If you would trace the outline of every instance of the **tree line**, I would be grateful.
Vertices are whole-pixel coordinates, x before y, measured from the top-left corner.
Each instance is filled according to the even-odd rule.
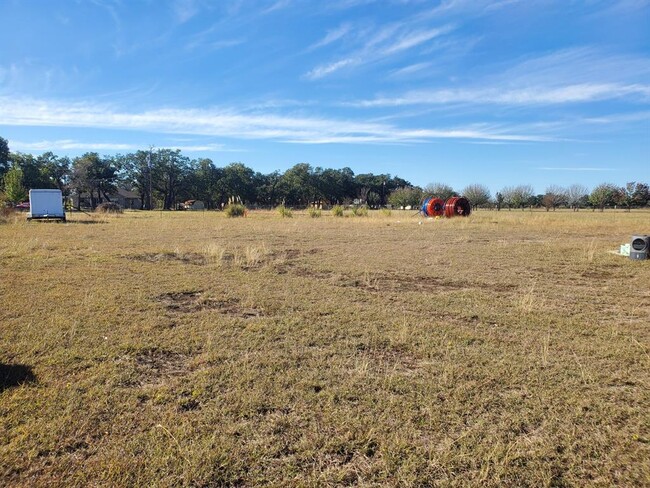
[[[428,196],[434,195],[445,200],[453,196],[465,196],[474,208],[493,208],[497,210],[508,209],[544,208],[549,211],[559,208],[569,208],[577,212],[580,208],[589,208],[603,210],[607,207],[639,208],[647,206],[650,202],[650,186],[645,182],[629,182],[622,187],[609,183],[599,184],[590,191],[585,185],[573,184],[567,187],[556,185],[549,185],[543,194],[536,194],[531,185],[506,186],[492,196],[490,190],[483,184],[470,184],[458,192],[448,185],[441,183],[432,183],[423,188],[412,187],[399,189],[389,195],[389,202],[394,206],[415,208]]]
[[[401,178],[387,174],[356,174],[349,168],[336,169],[313,167],[306,163],[297,164],[284,172],[260,173],[237,161],[220,168],[209,158],[191,159],[175,149],[141,150],[124,155],[102,156],[93,151],[71,159],[46,152],[39,156],[10,151],[6,140],[0,137],[0,174],[4,200],[15,203],[26,200],[29,188],[58,188],[66,195],[84,195],[92,208],[102,201],[110,201],[119,187],[138,194],[142,209],[173,209],[180,202],[192,199],[203,201],[207,208],[221,208],[235,196],[244,204],[270,207],[282,204],[289,206],[306,206],[317,202],[331,205],[356,203],[376,207],[417,208],[426,196],[435,196],[445,199],[454,196],[465,196],[475,208],[516,209],[543,207],[548,211],[563,207],[575,210],[582,208],[604,209],[610,205],[628,208],[647,206],[650,201],[650,190],[647,183],[631,182],[622,187],[609,183],[599,184],[591,190],[577,183],[567,187],[551,185],[541,194],[535,194],[532,185],[505,186],[493,196],[484,184],[470,184],[458,192],[445,183],[433,183],[421,188]]]
[[[178,203],[193,199],[203,201],[207,208],[222,208],[233,196],[246,205],[273,206],[284,204],[288,206],[306,206],[314,202],[329,204],[342,204],[358,201],[374,207],[386,206],[390,193],[399,188],[412,187],[411,183],[401,178],[387,174],[356,174],[349,168],[336,169],[313,167],[306,163],[297,164],[284,172],[260,173],[237,161],[220,168],[208,158],[191,159],[176,149],[141,150],[124,155],[102,156],[93,151],[72,159],[47,152],[39,156],[9,151],[7,141],[0,137],[0,177],[3,181],[4,199],[14,203],[24,200],[30,188],[58,188],[66,195],[85,195],[93,208],[101,201],[109,201],[119,187],[138,194],[142,209],[174,209]]]

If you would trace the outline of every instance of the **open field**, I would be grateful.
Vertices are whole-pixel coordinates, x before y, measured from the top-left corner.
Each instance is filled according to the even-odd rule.
[[[269,212],[252,212],[248,218],[228,219],[216,212],[143,212],[112,216],[71,215],[68,224],[9,222],[0,225],[0,360],[3,378],[0,394],[0,484],[7,486],[556,486],[650,486],[650,261],[636,262],[609,253],[635,233],[650,233],[650,213],[483,212],[464,219],[424,221],[411,212],[371,213],[370,217],[312,218],[297,211],[290,220]]]

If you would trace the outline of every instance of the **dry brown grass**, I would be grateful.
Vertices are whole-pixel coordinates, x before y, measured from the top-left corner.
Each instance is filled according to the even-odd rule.
[[[636,233],[649,231],[649,213],[479,212],[466,219],[423,221],[409,212],[371,213],[369,218],[338,219],[325,212],[318,220],[301,211],[284,220],[274,212],[252,212],[243,220],[209,212],[128,212],[120,216],[69,215],[68,224],[26,222],[12,219],[0,226],[0,359],[3,381],[0,396],[0,481],[5,486],[613,486],[650,485],[650,286],[650,261],[636,262],[607,253]]]

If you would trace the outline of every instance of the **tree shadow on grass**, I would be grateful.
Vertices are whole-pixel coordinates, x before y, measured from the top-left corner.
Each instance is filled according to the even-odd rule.
[[[37,379],[30,366],[19,364],[15,364],[11,365],[0,363],[0,392],[1,392],[9,388],[18,386],[22,384],[36,383]]]

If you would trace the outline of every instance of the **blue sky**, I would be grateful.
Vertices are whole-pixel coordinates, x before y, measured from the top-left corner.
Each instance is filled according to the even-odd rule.
[[[348,166],[356,172],[392,173],[419,185],[441,181],[459,189],[470,183],[485,183],[493,192],[507,185],[530,184],[541,194],[548,185],[580,183],[590,187],[602,182],[650,181],[650,0],[436,0],[313,0],[0,0],[0,135],[8,140],[11,150],[39,154],[48,150],[73,157],[89,150],[109,155],[154,147],[180,148],[190,158],[209,157],[219,166],[238,160],[260,172],[282,171],[298,163],[335,168]]]

